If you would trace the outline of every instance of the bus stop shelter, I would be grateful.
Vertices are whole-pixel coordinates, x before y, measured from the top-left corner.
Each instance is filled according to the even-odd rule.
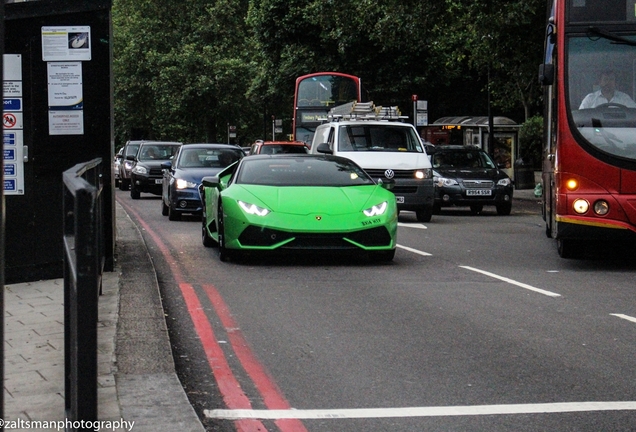
[[[437,145],[442,144],[472,145],[481,148],[491,155],[495,161],[514,180],[514,163],[517,159],[519,154],[518,132],[521,126],[509,118],[496,115],[493,119],[493,148],[488,148],[489,137],[488,116],[457,116],[455,117],[443,117],[420,129],[420,135],[427,141]]]

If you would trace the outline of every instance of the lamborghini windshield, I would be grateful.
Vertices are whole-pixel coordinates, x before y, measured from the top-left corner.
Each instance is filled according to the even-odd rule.
[[[290,155],[289,156],[265,157],[250,156],[244,159],[237,173],[236,184],[243,184],[277,186],[336,186],[340,187],[347,186],[374,185],[374,181],[356,164],[345,158],[307,155],[306,157]]]

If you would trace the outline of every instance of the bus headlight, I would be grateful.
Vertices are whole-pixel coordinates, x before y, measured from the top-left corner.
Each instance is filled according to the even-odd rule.
[[[579,214],[583,214],[587,212],[589,209],[589,204],[586,200],[582,199],[576,199],[573,204],[573,208],[575,212]]]
[[[603,216],[609,213],[609,204],[607,201],[603,200],[598,200],[600,201],[596,201],[593,208],[595,213],[598,215]]]

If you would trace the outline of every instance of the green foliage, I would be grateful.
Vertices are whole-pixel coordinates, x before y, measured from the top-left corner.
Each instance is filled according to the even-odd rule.
[[[540,102],[536,81],[536,69],[541,57],[545,9],[544,0],[193,0],[185,2],[161,0],[114,0],[112,12],[114,32],[115,120],[116,137],[119,144],[130,138],[150,138],[188,141],[227,141],[227,124],[236,124],[240,143],[245,144],[267,136],[272,115],[283,119],[286,133],[291,129],[293,91],[296,77],[312,72],[333,70],[360,76],[371,100],[384,105],[399,105],[406,113],[412,93],[429,101],[430,120],[446,115],[485,114],[488,83],[493,104],[503,115],[521,110],[526,119],[537,112]]]
[[[531,161],[534,168],[540,171],[542,162],[543,136],[543,117],[538,115],[532,117],[523,123],[519,131],[519,147],[520,155],[525,159]]]

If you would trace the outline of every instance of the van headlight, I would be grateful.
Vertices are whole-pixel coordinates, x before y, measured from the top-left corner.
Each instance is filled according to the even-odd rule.
[[[432,176],[432,170],[430,169],[418,169],[420,170],[416,170],[414,174],[416,179],[424,179],[431,178]]]

